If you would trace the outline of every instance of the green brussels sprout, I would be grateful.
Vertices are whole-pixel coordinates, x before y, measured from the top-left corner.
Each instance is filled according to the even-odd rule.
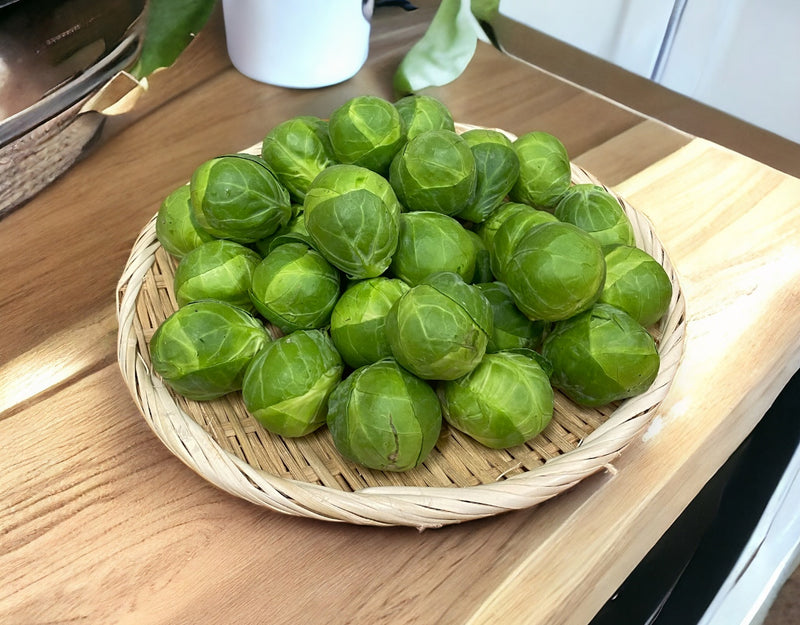
[[[604,247],[610,245],[635,245],[635,238],[633,228],[631,223],[617,199],[602,187],[591,184],[579,184],[572,187],[564,194],[556,206],[554,213],[559,220],[573,224],[588,232]]]
[[[489,216],[487,220],[479,224],[476,229],[477,234],[480,236],[491,255],[494,245],[494,238],[499,227],[509,218],[516,213],[525,211],[529,211],[533,208],[526,204],[514,202],[508,202],[502,204]]]
[[[253,308],[249,295],[249,290],[254,269],[262,260],[258,253],[247,247],[229,240],[220,239],[204,243],[187,254],[179,263],[174,276],[174,291],[179,307],[200,299],[213,299],[222,300],[251,312]]]
[[[178,309],[159,325],[150,342],[150,359],[154,371],[161,376],[166,384],[185,397],[199,401],[210,400],[240,389],[246,368],[255,356],[270,340],[270,336],[262,323],[244,310],[221,301],[205,300],[192,303]]]
[[[429,275],[442,271],[449,271],[459,274],[465,282],[471,282],[474,274],[477,254],[477,250],[468,233],[457,220],[441,213],[426,211],[419,211],[410,213],[401,213],[399,221],[400,226],[398,244],[390,266],[391,273],[413,286],[417,284]]]
[[[213,240],[213,236],[199,227],[194,217],[191,202],[189,185],[185,185],[176,189],[165,198],[159,209],[156,220],[156,237],[163,248],[170,254],[179,259],[202,243]]]
[[[380,276],[388,267],[397,246],[401,207],[389,183],[382,177],[371,170],[353,165],[334,165],[319,174],[309,189],[304,203],[305,225],[315,247],[332,264],[353,278],[359,279]]]
[[[432,130],[444,130],[455,131],[454,121],[450,112],[444,104],[431,96],[414,94],[404,97],[394,103],[406,128],[406,135],[409,140],[424,132]]]
[[[299,242],[292,242],[276,247],[255,267],[250,288],[250,297],[257,311],[286,334],[295,330],[321,328],[328,324],[331,312],[339,296],[340,282],[339,273],[318,252]]]
[[[570,399],[583,406],[596,407],[640,394],[647,390],[656,378],[661,363],[653,337],[627,313],[608,304],[598,303],[588,310],[572,318],[556,323],[544,341],[541,354],[551,363],[553,370],[551,381],[554,386],[564,392]]]
[[[519,160],[510,140],[502,133],[495,130],[478,128],[467,131],[460,135],[469,145],[476,163],[476,189],[473,201],[458,213],[458,218],[478,223],[484,222],[502,203],[515,183],[519,175]]]
[[[393,158],[406,141],[405,129],[399,113],[393,104],[377,96],[366,95],[353,98],[332,112],[328,125],[329,134],[335,157],[342,163],[361,166],[382,174],[386,173]]]
[[[527,233],[530,229],[539,224],[559,221],[554,215],[545,211],[526,206],[527,210],[516,211],[505,220],[496,231],[493,239],[490,259],[492,272],[497,279],[503,280],[504,268],[506,263],[511,256],[517,244]]]
[[[552,419],[554,408],[554,394],[547,374],[534,358],[515,352],[499,352],[486,355],[473,371],[459,379],[442,383],[439,392],[444,418],[448,424],[468,435],[487,447],[498,449],[520,445],[542,432]]]
[[[492,312],[489,303],[477,287],[467,284],[456,273],[442,272],[430,276],[400,297],[390,310],[386,319],[386,334],[393,356],[404,367],[419,377],[426,379],[446,380],[458,378],[472,370],[484,356],[492,328]]]
[[[393,305],[410,287],[402,280],[379,277],[357,282],[347,288],[332,310],[330,331],[332,340],[345,362],[353,369],[392,356],[385,330],[386,316]]]
[[[454,215],[469,205],[474,196],[477,180],[477,172],[474,158],[468,144],[455,132],[444,130],[432,130],[416,136],[407,143],[391,163],[389,181],[402,205],[411,211],[433,211],[449,215]]]
[[[289,192],[293,200],[302,203],[308,188],[315,177],[327,167],[336,163],[328,132],[328,122],[314,116],[298,116],[285,121],[277,125],[267,134],[262,143],[261,156],[278,179]]]
[[[314,245],[305,225],[304,213],[301,209],[290,221],[271,236],[260,240],[254,243],[252,247],[261,254],[265,256],[279,245],[290,242],[300,242],[305,244],[310,247]]]
[[[651,256],[639,248],[619,245],[607,249],[605,254],[606,268],[606,281],[598,302],[607,303],[625,311],[643,326],[647,327],[657,322],[668,310],[672,295],[672,284],[664,268]]]
[[[341,380],[343,368],[342,360],[327,334],[319,330],[299,330],[269,343],[251,362],[245,373],[242,388],[243,401],[249,413],[267,430],[284,437],[298,437],[307,435],[322,426],[326,421],[328,397]]]
[[[474,283],[492,282],[494,279],[491,269],[491,262],[490,255],[482,239],[475,231],[468,230],[466,231],[473,243],[476,253],[475,269],[472,281]]]
[[[240,243],[251,243],[268,236],[288,222],[292,215],[292,211],[289,193],[259,157],[245,154],[233,154],[214,158],[202,164],[193,172],[190,183],[191,201],[196,221],[202,228],[218,238],[230,239]]]
[[[368,468],[385,471],[405,471],[416,467],[426,459],[438,440],[442,422],[441,408],[435,392],[428,384],[403,369],[392,359],[385,359],[356,370],[336,387],[329,399],[327,423],[337,450],[345,457]]]
[[[599,298],[605,279],[605,263],[602,249],[595,239],[574,225],[557,221],[534,226],[517,244],[504,269],[504,280],[521,311],[530,318],[546,321],[555,321],[568,318],[588,308]]]
[[[476,284],[490,304],[493,315],[493,330],[489,338],[486,351],[490,353],[517,348],[535,349],[539,347],[543,337],[545,326],[543,322],[530,320],[518,309],[508,288],[503,282],[496,282],[480,283]]]
[[[520,136],[513,145],[519,159],[520,169],[517,181],[510,192],[510,197],[514,201],[545,208],[554,208],[564,192],[568,189],[571,183],[571,170],[569,157],[563,144],[554,136],[545,132],[537,131]]]

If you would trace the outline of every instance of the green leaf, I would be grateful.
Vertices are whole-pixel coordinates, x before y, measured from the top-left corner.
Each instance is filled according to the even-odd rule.
[[[470,0],[442,0],[425,34],[411,49],[402,60],[394,76],[394,88],[398,96],[410,94],[430,86],[440,86],[451,82],[463,72],[474,54],[480,28],[472,12]],[[499,0],[473,0],[481,12],[491,11],[490,5],[499,4]]]
[[[150,0],[147,18],[146,31],[139,60],[129,72],[137,78],[146,77],[157,69],[171,66],[206,23],[215,5],[215,0]]]
[[[474,16],[478,21],[489,22],[498,14],[499,8],[500,0],[471,0],[471,10]]]

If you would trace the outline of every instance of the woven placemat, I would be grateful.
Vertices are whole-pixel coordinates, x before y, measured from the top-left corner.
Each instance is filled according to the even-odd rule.
[[[215,485],[237,496],[284,513],[361,524],[436,527],[532,506],[560,493],[591,474],[608,467],[615,457],[648,423],[666,394],[681,359],[685,326],[685,305],[677,276],[648,219],[616,195],[633,225],[638,246],[652,255],[664,267],[673,284],[673,295],[668,312],[653,330],[662,362],[659,373],[651,388],[641,396],[597,409],[579,407],[556,390],[554,419],[540,435],[525,444],[505,450],[488,449],[445,423],[435,449],[420,467],[401,473],[372,471],[345,460],[336,450],[327,427],[301,438],[285,439],[266,431],[246,410],[239,392],[208,402],[194,402],[175,394],[150,370],[149,340],[162,321],[177,308],[172,285],[177,261],[162,249],[155,236],[155,214],[139,235],[117,288],[118,358],[122,374],[148,425],[174,454]],[[594,176],[573,164],[573,182],[601,184]],[[246,151],[258,152],[258,145]]]

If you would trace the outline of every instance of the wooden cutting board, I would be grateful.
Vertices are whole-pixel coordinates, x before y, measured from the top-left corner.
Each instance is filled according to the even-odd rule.
[[[616,186],[616,190],[651,219],[679,274],[686,299],[688,321],[684,356],[670,391],[646,433],[627,448],[615,464],[616,470],[591,484],[585,484],[541,511],[560,525],[534,544],[512,573],[476,608],[468,622],[473,625],[501,622],[520,623],[527,606],[536,605],[536,624],[587,623],[606,600],[609,583],[618,584],[636,564],[629,554],[646,552],[661,534],[664,510],[675,518],[693,496],[746,437],[800,364],[800,181],[705,140],[695,138],[684,147]]]

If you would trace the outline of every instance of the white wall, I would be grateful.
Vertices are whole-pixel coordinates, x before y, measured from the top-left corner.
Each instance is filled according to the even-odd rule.
[[[657,79],[664,86],[800,143],[800,0],[687,0],[670,49],[659,74],[653,75],[654,67],[674,4],[673,0],[501,0],[500,11],[510,17],[645,77]]]
[[[610,61],[638,74],[649,76],[653,68],[672,7],[672,0],[501,0],[500,7],[501,13],[597,56]]]
[[[800,143],[800,16],[800,2],[796,0],[689,0],[660,82],[668,87]]]

